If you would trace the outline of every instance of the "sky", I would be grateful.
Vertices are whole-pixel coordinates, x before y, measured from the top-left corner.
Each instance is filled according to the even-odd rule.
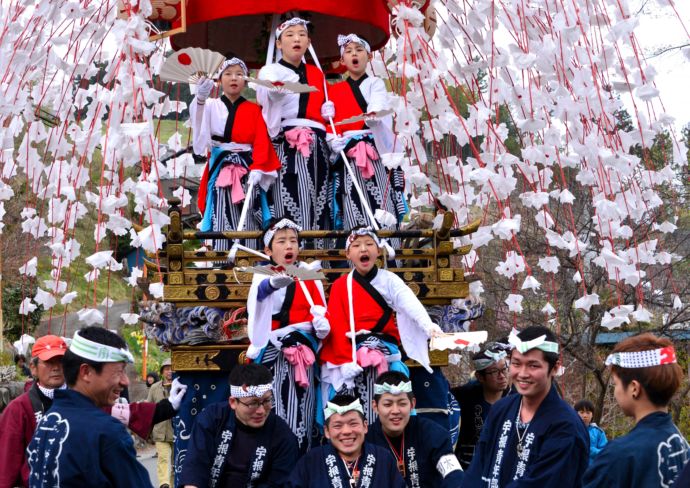
[[[642,11],[638,16],[640,23],[635,32],[637,38],[644,51],[648,63],[652,65],[657,71],[656,84],[660,92],[660,98],[667,113],[675,117],[675,128],[680,129],[690,123],[690,64],[690,45],[683,51],[676,49],[658,56],[651,56],[656,52],[666,47],[690,44],[690,38],[684,29],[682,23],[690,32],[690,0],[675,0],[675,5],[678,15],[668,6],[668,0],[630,0],[631,12],[638,12],[642,6]]]

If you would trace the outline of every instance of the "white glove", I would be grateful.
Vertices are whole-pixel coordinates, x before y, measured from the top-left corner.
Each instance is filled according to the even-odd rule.
[[[185,394],[187,390],[187,386],[181,383],[177,377],[173,381],[168,399],[175,410],[179,410],[182,401]]]
[[[214,86],[214,82],[210,79],[206,78],[202,78],[197,82],[196,98],[199,103],[204,103],[209,96]]]
[[[270,276],[269,281],[270,285],[275,289],[283,288],[288,286],[295,281],[293,278],[287,275],[279,274],[280,275]]]
[[[330,324],[328,320],[325,315],[327,311],[325,307],[319,305],[315,305],[311,307],[310,312],[313,316],[312,323],[316,335],[318,339],[322,340],[329,334],[330,330]]]
[[[116,402],[112,407],[111,411],[111,415],[122,423],[123,425],[128,426],[130,418],[130,407],[125,398],[123,402]]]
[[[341,366],[341,372],[346,383],[351,382],[360,374],[364,371],[355,361],[350,363],[346,363]]]
[[[344,138],[340,136],[335,136],[337,137],[329,138],[327,141],[332,151],[337,157],[341,151],[345,148],[349,139]]]
[[[433,337],[437,337],[443,335],[444,333],[440,326],[432,322],[429,326],[425,327],[425,331],[427,335],[429,338]]]
[[[331,119],[335,116],[335,106],[333,102],[331,101],[327,101],[322,104],[321,109],[321,114],[322,118],[326,120]]]
[[[262,179],[263,175],[263,173],[257,170],[251,170],[249,173],[247,182],[255,186],[259,185]]]

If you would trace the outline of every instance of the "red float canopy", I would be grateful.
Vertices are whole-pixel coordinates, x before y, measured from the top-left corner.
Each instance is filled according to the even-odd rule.
[[[225,55],[235,54],[253,67],[264,65],[273,14],[294,12],[312,23],[312,42],[320,61],[333,61],[340,58],[336,35],[354,32],[366,38],[374,50],[381,48],[389,38],[389,13],[383,0],[188,0],[186,8],[186,32],[173,35],[171,41],[173,48],[198,47],[207,48]]]

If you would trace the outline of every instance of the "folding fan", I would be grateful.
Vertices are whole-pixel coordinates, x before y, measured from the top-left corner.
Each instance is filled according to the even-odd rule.
[[[376,119],[381,119],[393,113],[393,110],[388,109],[384,109],[377,112],[373,112],[363,113],[343,120],[339,122],[335,123],[335,125],[343,125],[361,121]]]
[[[264,266],[254,266],[239,268],[241,271],[250,273],[261,274],[270,276],[279,275],[285,275],[302,281],[317,280],[322,280],[326,279],[325,275],[318,271],[311,270],[293,265],[281,266],[268,265]]]
[[[470,332],[449,333],[438,336],[432,337],[430,343],[430,349],[435,350],[460,350],[486,341],[488,337],[487,331],[476,331]]]
[[[296,82],[284,81],[273,81],[260,79],[249,77],[244,77],[247,81],[267,88],[273,91],[284,91],[294,93],[308,93],[317,91],[317,88],[310,85]]]
[[[199,48],[186,48],[174,53],[165,60],[160,72],[160,79],[163,81],[187,83],[197,83],[200,77],[213,78],[221,65],[226,58],[221,54],[207,49]]]

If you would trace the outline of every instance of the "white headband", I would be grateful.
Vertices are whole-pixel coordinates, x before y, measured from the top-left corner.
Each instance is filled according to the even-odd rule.
[[[558,354],[559,352],[559,345],[554,342],[546,340],[546,335],[543,335],[534,339],[526,341],[522,341],[518,336],[518,332],[516,329],[512,329],[508,339],[509,343],[516,349],[523,354],[532,349],[539,349],[543,351]]]
[[[245,63],[240,59],[236,57],[232,57],[234,58],[227,59],[223,62],[219,69],[217,73],[216,78],[220,78],[223,72],[228,68],[232,66],[240,66],[243,72],[244,76],[248,76],[248,69]]]
[[[288,28],[297,25],[302,25],[306,28],[310,22],[305,20],[298,17],[293,18],[289,19],[279,25],[276,30],[276,39],[280,38],[281,34]]]
[[[673,346],[668,346],[663,348],[652,350],[629,352],[618,352],[610,354],[606,359],[605,365],[615,365],[624,368],[637,368],[652,367],[667,364],[676,363],[676,354]]]
[[[386,393],[389,393],[396,396],[405,393],[410,393],[413,391],[411,381],[402,381],[396,385],[392,385],[384,382],[383,384],[374,384],[374,395],[382,395]]]
[[[270,384],[263,384],[261,385],[250,386],[244,385],[240,386],[232,385],[230,387],[230,396],[235,398],[262,397],[267,391],[272,391],[274,385]]]
[[[76,331],[69,347],[71,352],[85,359],[100,363],[115,362],[122,362],[133,363],[134,359],[132,355],[127,349],[117,348],[89,340],[80,336]]]
[[[482,353],[488,357],[482,357],[472,360],[475,371],[481,371],[497,363],[506,357],[507,355],[505,351],[499,351],[495,352],[490,350],[486,350]]]
[[[350,411],[357,411],[364,415],[363,407],[359,399],[355,399],[353,402],[348,405],[341,406],[327,401],[327,405],[324,411],[324,419],[326,420],[334,414],[338,414],[343,415]]]
[[[301,227],[289,219],[283,218],[267,230],[264,236],[264,246],[268,247],[275,234],[279,230],[286,229],[286,228],[295,230],[298,235],[302,231]]]
[[[369,43],[355,34],[354,33],[346,35],[338,35],[337,42],[340,49],[341,58],[347,44],[352,42],[357,43],[363,46],[367,52],[367,53],[371,53],[371,49]]]
[[[376,243],[378,247],[382,247],[378,237],[374,231],[371,227],[362,227],[351,232],[346,241],[345,250],[347,251],[352,243],[359,237],[364,236],[370,236]]]

